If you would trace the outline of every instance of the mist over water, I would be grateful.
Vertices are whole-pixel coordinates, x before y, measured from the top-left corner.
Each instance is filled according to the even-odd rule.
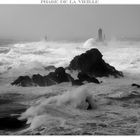
[[[44,41],[27,43],[19,44],[14,44],[10,46],[5,47],[1,46],[0,49],[0,72],[1,74],[6,73],[8,77],[9,76],[14,76],[23,75],[30,72],[32,69],[32,73],[43,72],[45,66],[53,65],[57,67],[62,66],[67,66],[73,57],[84,52],[89,49],[94,48],[98,48],[101,52],[103,55],[103,59],[104,59],[110,64],[117,68],[115,69],[126,71],[137,72],[139,71],[140,49],[140,42],[134,42],[132,43],[128,41],[111,41],[106,44],[108,45],[97,45],[94,40],[95,39],[90,39],[88,40],[80,43],[60,42],[46,42]]]

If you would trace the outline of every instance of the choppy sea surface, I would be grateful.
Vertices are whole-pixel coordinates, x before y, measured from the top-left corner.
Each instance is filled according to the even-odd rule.
[[[15,130],[0,127],[0,135],[4,134],[8,135],[12,134],[17,135],[139,135],[140,133],[140,89],[136,87],[132,87],[131,84],[134,83],[140,84],[140,42],[120,41],[110,41],[105,44],[98,44],[92,39],[88,39],[87,41],[78,43],[72,42],[60,42],[46,41],[23,43],[10,44],[6,45],[1,44],[0,49],[0,121],[6,116],[10,114],[10,116],[18,116],[18,120],[27,120],[25,126]],[[18,87],[9,85],[11,82],[21,75],[30,75],[38,73],[44,75],[50,73],[44,68],[53,64],[56,67],[63,66],[67,66],[74,56],[82,53],[92,48],[98,48],[103,55],[103,59],[118,70],[122,71],[124,74],[123,78],[104,77],[99,79],[103,81],[101,84],[97,85],[93,83],[87,83],[82,86],[73,86],[69,83],[62,83],[57,85],[46,87]],[[86,110],[87,104],[85,100],[88,96],[93,107],[93,110]],[[76,79],[76,72],[73,72],[72,74]],[[3,109],[6,108],[6,111]]]

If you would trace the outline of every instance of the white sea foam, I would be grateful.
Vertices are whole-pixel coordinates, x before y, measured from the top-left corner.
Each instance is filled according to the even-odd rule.
[[[91,94],[88,91],[86,86],[82,86],[74,90],[70,91],[67,92],[57,96],[51,97],[38,104],[31,107],[24,113],[22,115],[19,119],[28,119],[28,122],[26,123],[31,123],[31,128],[34,129],[41,125],[46,123],[46,121],[51,120],[63,120],[67,119],[72,118],[76,115],[78,115],[73,112],[75,109],[86,110],[89,104],[94,108],[95,107],[95,103],[93,98]],[[88,99],[88,102],[86,102],[86,99]],[[42,119],[40,121],[40,118],[44,118]]]
[[[6,73],[7,76],[12,77],[10,76],[15,76],[24,75],[30,73],[43,73],[45,72],[43,68],[49,65],[53,65],[57,67],[60,66],[67,66],[72,58],[77,55],[82,53],[92,48],[98,48],[101,52],[103,54],[103,58],[110,64],[117,68],[118,70],[122,70],[125,71],[125,70],[133,72],[139,72],[140,60],[140,43],[138,42],[133,43],[129,42],[111,41],[106,44],[108,45],[98,45],[94,43],[94,39],[90,39],[88,40],[80,43],[58,42],[43,42],[45,41],[27,43],[21,44],[15,44],[9,48],[9,46],[4,48],[4,50],[10,50],[6,52],[8,53],[0,53],[0,73]],[[3,47],[0,48],[3,50]]]
[[[59,86],[56,91],[60,91],[59,87],[62,87],[68,90],[61,91],[62,94],[55,94],[57,95],[46,99],[40,100],[34,104],[25,112],[21,115],[20,119],[27,119],[31,129],[35,129],[41,126],[45,126],[47,127],[51,126],[51,122],[52,123],[56,125],[67,125],[64,123],[70,122],[71,124],[71,121],[75,123],[75,126],[79,121],[84,123],[87,117],[87,122],[90,118],[90,115],[94,115],[94,109],[95,111],[97,106],[97,110],[98,110],[101,104],[105,104],[106,100],[104,101],[99,102],[95,97],[99,95],[114,94],[115,97],[117,93],[124,92],[126,95],[128,92],[128,90],[132,91],[131,85],[134,79],[133,79],[129,78],[124,78],[116,79],[112,78],[106,79],[108,78],[102,78],[103,82],[102,84],[98,85],[93,83],[89,83],[79,87],[72,87],[67,85],[63,85]],[[89,112],[89,115],[86,111],[88,107],[89,103],[92,107],[93,112]],[[85,100],[88,99],[88,102]],[[140,82],[140,80],[136,82]],[[78,116],[78,121],[77,119]]]

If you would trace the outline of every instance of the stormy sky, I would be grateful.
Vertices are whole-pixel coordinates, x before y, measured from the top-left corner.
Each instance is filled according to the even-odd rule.
[[[81,40],[85,40],[92,37],[95,38],[97,37],[97,31],[99,27],[103,28],[103,32],[105,33],[107,38],[118,37],[140,37],[140,5],[122,5],[124,6],[118,5],[79,5],[39,5],[0,5],[0,38],[18,39],[23,40],[39,40],[47,35],[49,40],[71,40],[75,41]]]

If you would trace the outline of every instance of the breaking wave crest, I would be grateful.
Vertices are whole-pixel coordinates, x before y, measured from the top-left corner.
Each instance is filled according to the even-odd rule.
[[[51,97],[40,103],[31,107],[24,113],[22,115],[20,118],[21,119],[26,119],[29,121],[26,123],[31,123],[31,129],[34,129],[46,123],[51,122],[47,120],[54,120],[52,119],[64,121],[64,120],[71,119],[72,119],[77,116],[79,112],[77,111],[78,109],[83,110],[87,110],[89,105],[93,108],[95,108],[95,102],[92,96],[88,91],[86,86],[82,86],[70,92],[64,93],[61,95]]]

